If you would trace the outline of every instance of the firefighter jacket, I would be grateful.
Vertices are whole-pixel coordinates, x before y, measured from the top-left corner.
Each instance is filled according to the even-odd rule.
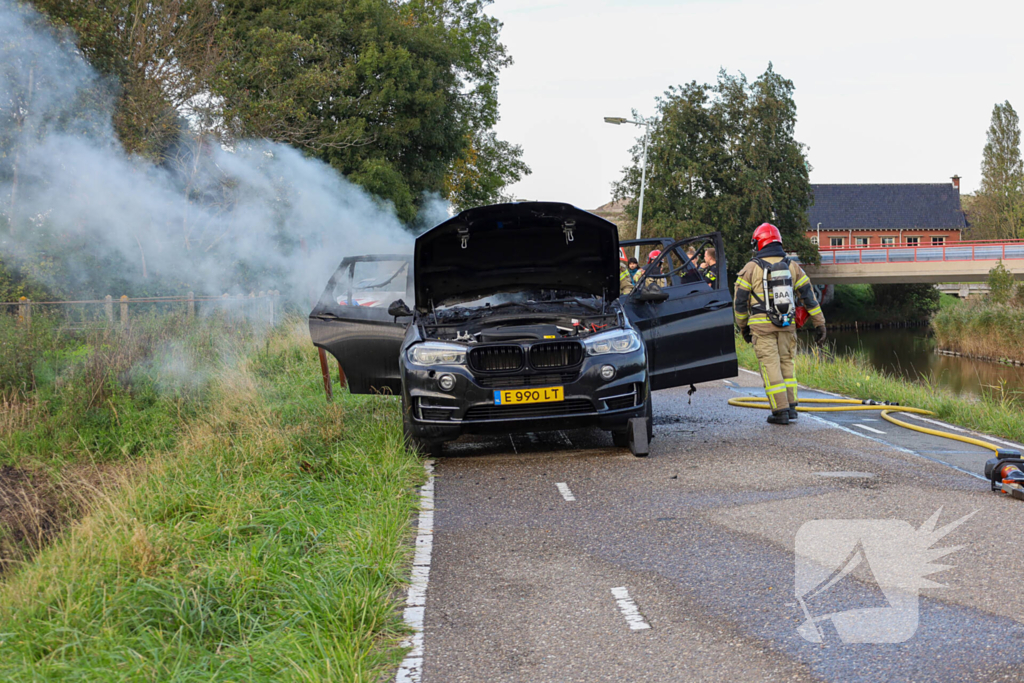
[[[620,262],[619,285],[620,283],[620,296],[629,294],[633,291],[634,287],[633,281],[626,265]]]
[[[714,287],[717,277],[717,272],[718,268],[716,263],[715,265],[708,265],[702,268],[700,268],[698,272],[705,282]]]
[[[763,282],[763,270],[753,259],[742,268],[736,279],[734,295],[734,315],[737,326],[742,330],[749,325],[752,331],[770,331],[779,329],[769,320],[764,307],[765,296]],[[815,327],[825,326],[825,320],[810,280],[798,263],[790,262],[794,292],[800,304],[806,308],[811,321]],[[757,253],[757,257],[769,263],[777,263],[786,257],[782,245],[776,242],[768,245]]]

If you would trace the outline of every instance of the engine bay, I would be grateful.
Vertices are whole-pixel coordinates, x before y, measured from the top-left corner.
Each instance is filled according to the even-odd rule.
[[[616,302],[604,306],[600,300],[572,299],[571,300],[538,302],[534,301],[513,302],[475,307],[456,307],[417,316],[423,339],[461,342],[470,344],[502,342],[513,342],[585,338],[591,335],[624,327],[623,314]]]

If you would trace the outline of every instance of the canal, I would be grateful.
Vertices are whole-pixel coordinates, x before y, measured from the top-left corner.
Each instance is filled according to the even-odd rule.
[[[860,331],[830,331],[829,340],[837,355],[859,355],[879,371],[916,381],[923,380],[933,385],[947,388],[957,393],[986,394],[994,396],[1008,395],[1024,402],[1024,367],[936,354],[936,344],[927,327],[893,329],[872,329]],[[803,341],[810,341],[809,334]]]

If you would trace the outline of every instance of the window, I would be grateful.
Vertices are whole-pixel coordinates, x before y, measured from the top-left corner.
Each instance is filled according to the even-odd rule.
[[[865,247],[869,246],[870,238],[866,237],[855,237],[854,240],[855,245],[859,247]]]
[[[884,246],[893,246],[895,243],[895,237],[881,237],[881,244]]]
[[[844,238],[840,237],[830,237],[830,246],[835,247],[840,247],[844,245]]]
[[[816,236],[812,236],[810,239],[811,243],[815,245],[818,245],[818,237]]]
[[[915,247],[919,245],[919,237],[907,237],[905,241],[907,246],[911,246]]]
[[[945,236],[933,236],[931,239],[932,246],[943,246],[945,241]]]

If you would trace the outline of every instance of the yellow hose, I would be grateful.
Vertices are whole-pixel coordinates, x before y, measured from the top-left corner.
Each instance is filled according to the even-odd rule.
[[[1000,451],[999,447],[983,440],[911,424],[892,417],[892,413],[902,412],[907,413],[934,416],[934,412],[916,407],[881,404],[867,404],[863,401],[855,399],[825,398],[803,398],[796,410],[803,412],[827,412],[873,410],[880,410],[880,417],[891,423],[915,431],[971,444],[992,450],[998,456]],[[743,396],[728,399],[728,405],[748,408],[771,409],[767,397]],[[841,404],[831,407],[804,406],[808,403],[819,404]]]

